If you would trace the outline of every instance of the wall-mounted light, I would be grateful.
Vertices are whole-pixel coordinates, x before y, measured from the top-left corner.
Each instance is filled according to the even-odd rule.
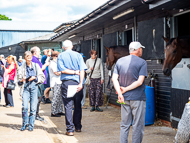
[[[9,47],[9,51],[11,51],[11,47]]]
[[[68,37],[70,39],[76,36],[77,35],[70,35],[72,36]]]
[[[121,17],[134,11],[134,8],[131,8],[113,17],[113,20],[115,20]]]

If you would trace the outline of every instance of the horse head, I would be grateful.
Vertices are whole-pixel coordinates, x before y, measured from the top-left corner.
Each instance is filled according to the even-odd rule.
[[[105,46],[104,46],[106,50],[106,66],[108,70],[112,70],[111,69],[113,65],[115,60],[113,59],[115,59],[114,56],[113,48],[109,48]]]
[[[164,37],[163,38],[165,41],[167,43],[164,51],[165,51],[165,58],[162,70],[165,75],[169,76],[171,75],[171,71],[177,64],[178,63],[181,61],[182,57],[182,49],[180,45],[180,42],[178,38],[174,38],[170,39],[170,40]]]

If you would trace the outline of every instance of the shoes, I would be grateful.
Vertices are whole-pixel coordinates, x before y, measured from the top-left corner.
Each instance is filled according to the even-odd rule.
[[[45,105],[46,103],[46,101],[45,96],[42,96],[42,101]]]
[[[74,136],[74,133],[72,132],[66,132],[66,135],[70,136]]]
[[[8,106],[6,105],[6,104],[2,106],[4,107]]]
[[[7,105],[6,108],[9,108],[14,106]]]
[[[62,113],[58,113],[58,115],[65,116],[65,113],[61,112]]]
[[[43,118],[38,115],[37,114],[35,119],[40,121],[44,121],[44,118]]]
[[[81,132],[81,129],[75,129],[76,132]]]
[[[26,130],[27,126],[28,125],[25,125],[21,127],[20,131],[22,131]]]
[[[91,112],[95,111],[95,107],[92,107],[90,111]]]
[[[61,115],[59,114],[52,114],[51,112],[51,117],[61,117]]]
[[[98,107],[96,107],[96,111],[99,112],[103,112],[103,110]]]
[[[31,127],[29,127],[28,131],[33,131],[33,128]]]
[[[82,109],[87,109],[87,107],[86,106],[82,106]]]
[[[52,101],[48,98],[46,98],[45,102],[46,104],[50,104],[51,102]]]

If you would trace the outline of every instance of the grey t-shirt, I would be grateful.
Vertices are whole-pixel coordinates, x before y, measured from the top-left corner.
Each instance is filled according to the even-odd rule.
[[[142,75],[146,77],[147,75],[147,64],[145,60],[139,57],[133,55],[129,55],[121,58],[117,61],[114,70],[113,74],[114,73],[119,75],[119,80],[120,86],[126,87],[130,85],[134,82],[138,80],[139,76]],[[123,95],[125,100],[146,100],[145,89],[145,83],[143,82],[144,83],[140,86],[130,91],[125,92]]]

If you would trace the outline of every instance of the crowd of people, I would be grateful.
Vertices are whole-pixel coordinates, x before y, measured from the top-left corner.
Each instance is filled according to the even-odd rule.
[[[28,131],[33,131],[35,120],[43,121],[45,119],[39,115],[39,111],[40,103],[51,104],[50,117],[58,117],[65,116],[66,131],[66,135],[73,136],[74,132],[81,132],[82,126],[81,122],[82,116],[82,108],[85,107],[86,87],[87,87],[89,95],[89,102],[91,107],[90,112],[96,111],[100,113],[104,111],[99,107],[103,105],[103,85],[104,79],[102,62],[100,58],[97,58],[97,50],[91,50],[90,52],[91,58],[84,62],[83,56],[79,53],[72,50],[73,46],[72,42],[66,39],[63,43],[64,52],[60,53],[51,49],[47,49],[43,50],[43,55],[40,60],[41,51],[40,48],[36,46],[32,47],[30,51],[25,51],[23,58],[19,56],[18,63],[15,56],[11,55],[6,58],[2,54],[0,57],[0,80],[4,89],[5,104],[4,107],[9,108],[14,107],[12,91],[17,84],[20,88],[20,95],[22,98],[22,124],[21,131],[25,131],[28,126]],[[141,58],[142,54],[142,48],[146,48],[138,42],[132,42],[129,46],[130,55],[119,59],[116,64],[113,73],[112,80],[118,96],[118,101],[121,105],[121,132],[120,143],[128,142],[128,133],[133,119],[133,142],[142,142],[144,132],[145,120],[145,112],[146,104],[145,85],[144,80],[147,75],[147,66],[146,61]],[[49,94],[51,90],[53,94],[52,102],[50,99]],[[86,85],[85,79],[89,79],[90,83]],[[28,109],[30,106],[30,112],[28,116]]]
[[[9,83],[13,83],[13,86],[17,86],[21,89],[19,93],[22,98],[22,115],[23,121],[21,131],[25,131],[28,126],[28,131],[33,131],[34,125],[35,120],[43,121],[45,119],[39,115],[39,109],[41,102],[45,104],[51,104],[51,117],[58,117],[65,116],[67,129],[67,135],[72,135],[74,130],[80,132],[82,127],[81,123],[82,115],[82,108],[87,109],[84,104],[85,104],[86,90],[85,80],[85,76],[92,72],[91,82],[89,86],[89,92],[90,106],[92,106],[91,112],[96,110],[100,112],[104,111],[98,107],[103,105],[103,93],[102,89],[103,79],[103,69],[101,59],[97,58],[97,53],[94,49],[90,52],[91,58],[87,60],[86,65],[83,58],[84,56],[79,53],[72,50],[73,46],[71,41],[67,40],[62,44],[65,52],[59,53],[58,51],[54,51],[54,49],[44,49],[43,54],[40,59],[41,52],[40,48],[36,46],[32,47],[30,51],[26,51],[22,59],[21,55],[17,61],[15,56],[11,55],[6,58],[2,54],[0,57],[0,62],[1,66],[0,71],[0,78],[2,85],[4,88],[5,105],[2,106],[8,108],[14,106],[12,91],[8,86]],[[76,95],[71,98],[67,98],[67,90],[69,85],[79,85],[77,89]],[[51,90],[53,95],[52,101],[50,100],[49,95]],[[93,68],[95,59],[98,60]],[[30,112],[28,116],[28,109],[30,106]],[[72,110],[74,110],[73,117],[72,114]]]

